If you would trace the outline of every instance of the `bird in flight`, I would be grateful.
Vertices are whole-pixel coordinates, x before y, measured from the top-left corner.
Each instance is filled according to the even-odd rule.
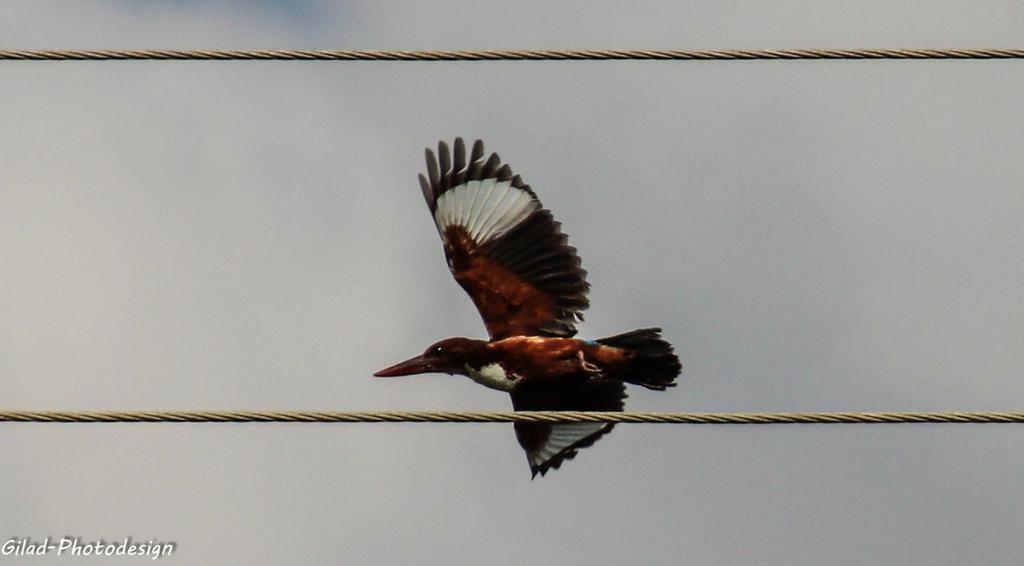
[[[671,345],[660,337],[660,328],[645,328],[595,340],[576,339],[576,323],[583,320],[582,311],[588,308],[586,273],[577,254],[549,210],[545,209],[532,189],[493,153],[486,159],[482,141],[476,140],[468,156],[463,140],[457,137],[452,148],[440,141],[437,155],[426,149],[427,175],[419,174],[420,185],[442,241],[448,268],[476,305],[489,335],[489,340],[455,337],[436,342],[420,355],[376,372],[375,377],[391,377],[427,373],[462,374],[485,386],[509,393],[515,411],[623,411],[626,382],[659,391],[674,386],[681,367]],[[556,468],[612,430],[612,423],[514,423],[517,440],[526,453],[533,477]]]

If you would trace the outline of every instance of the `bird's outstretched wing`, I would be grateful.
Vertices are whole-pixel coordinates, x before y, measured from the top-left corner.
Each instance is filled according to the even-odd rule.
[[[467,159],[464,141],[457,137],[452,152],[445,142],[440,142],[436,158],[431,149],[426,150],[427,175],[419,175],[421,187],[443,242],[448,265],[459,284],[467,291],[480,313],[492,340],[517,335],[572,336],[576,333],[575,322],[582,320],[581,312],[588,307],[586,273],[581,267],[579,258],[549,211],[543,208],[535,193],[495,153],[484,159],[483,141],[476,140]]]
[[[626,394],[623,382],[609,379],[591,379],[572,383],[522,382],[510,393],[515,411],[622,411]],[[525,451],[533,476],[544,475],[549,469],[558,469],[564,461],[575,457],[578,450],[590,446],[613,429],[614,424],[581,422],[559,424],[537,423],[514,423],[515,431],[518,442]]]

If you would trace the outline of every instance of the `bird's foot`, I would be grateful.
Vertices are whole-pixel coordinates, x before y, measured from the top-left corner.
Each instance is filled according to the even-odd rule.
[[[593,375],[596,375],[601,373],[599,366],[585,360],[584,353],[581,349],[577,354],[578,359],[580,363],[581,368],[586,372]]]

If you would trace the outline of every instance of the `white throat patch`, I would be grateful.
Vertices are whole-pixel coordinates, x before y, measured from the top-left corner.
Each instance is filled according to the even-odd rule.
[[[491,363],[478,369],[473,368],[466,364],[467,373],[472,380],[487,387],[501,391],[510,392],[514,387],[516,380],[515,376],[509,376],[499,363]]]

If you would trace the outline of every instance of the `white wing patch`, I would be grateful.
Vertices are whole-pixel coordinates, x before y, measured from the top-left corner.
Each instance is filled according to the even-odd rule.
[[[434,215],[438,229],[443,238],[446,228],[456,225],[464,227],[475,243],[482,244],[512,229],[541,206],[529,192],[512,186],[511,181],[498,181],[496,177],[488,179],[469,181],[445,192],[438,197]]]
[[[553,425],[550,435],[542,446],[528,454],[534,466],[540,466],[552,459],[566,449],[590,436],[595,434],[610,426],[609,423],[567,423]]]

